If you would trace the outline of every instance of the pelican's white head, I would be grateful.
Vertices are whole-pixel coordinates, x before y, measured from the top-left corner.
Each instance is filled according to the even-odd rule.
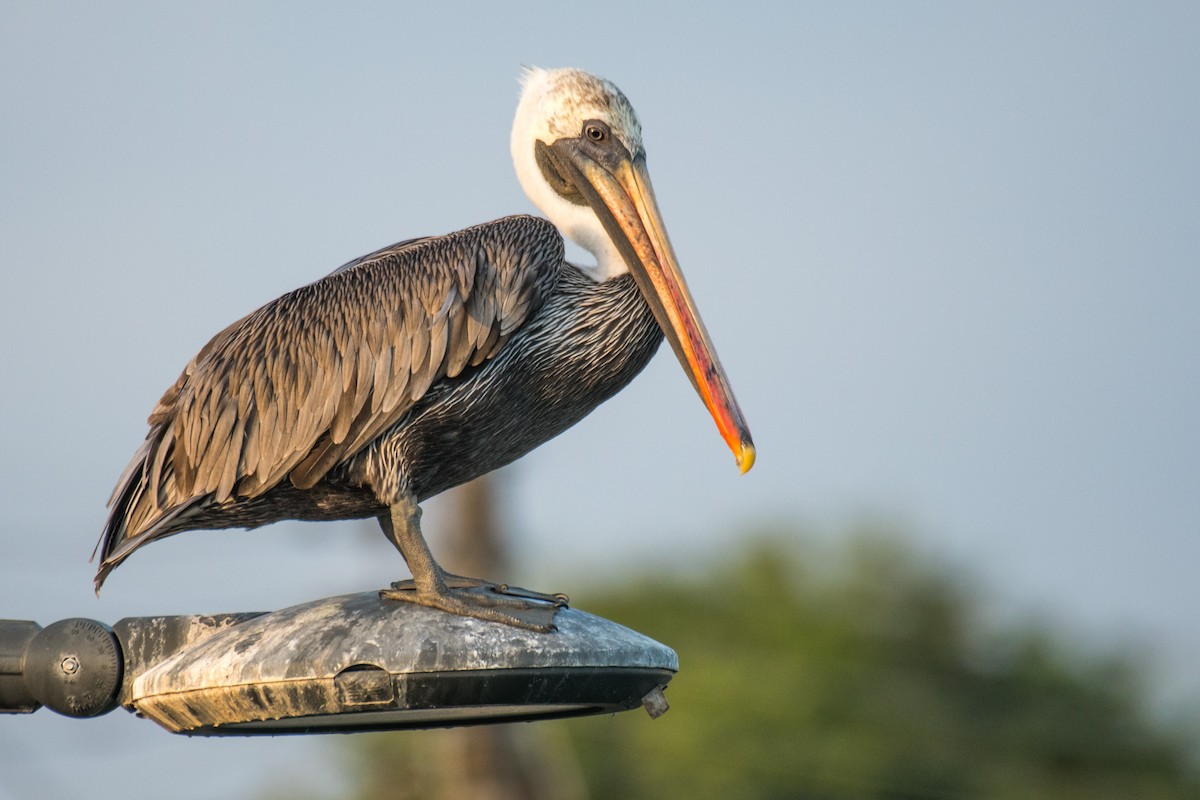
[[[641,126],[631,105],[623,93],[611,82],[576,69],[548,70],[529,67],[522,77],[522,91],[512,131],[511,150],[518,178],[528,197],[564,235],[593,254],[597,260],[596,266],[583,268],[596,280],[600,281],[628,272],[628,266],[593,210],[578,194],[566,198],[552,186],[538,160],[538,142],[552,146],[557,140],[581,137],[587,121],[601,121],[634,159],[643,155]]]
[[[750,434],[684,280],[660,214],[648,174],[639,123],[630,103],[613,83],[574,69],[551,70],[528,69],[510,140],[518,178],[531,200],[563,234],[595,255],[598,264],[586,269],[597,282],[630,273],[685,370],[708,408],[743,472],[752,466],[756,455]]]

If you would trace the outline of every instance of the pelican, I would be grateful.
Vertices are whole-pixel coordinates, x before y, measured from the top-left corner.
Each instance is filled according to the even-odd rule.
[[[420,531],[420,501],[510,463],[577,422],[635,378],[666,338],[744,473],[755,461],[752,438],[679,268],[652,190],[639,122],[626,96],[610,82],[577,69],[527,69],[511,135],[512,156],[521,187],[548,219],[514,215],[448,234],[405,241],[351,261],[327,276],[272,301],[221,331],[194,357],[150,414],[148,435],[115,486],[100,543],[96,593],[110,572],[144,544],[185,530],[257,527],[284,519],[329,520],[376,517],[414,576],[381,595],[476,618],[546,631],[517,612],[542,598],[448,573],[435,561]],[[595,265],[574,265],[564,259],[564,236],[592,253]]]

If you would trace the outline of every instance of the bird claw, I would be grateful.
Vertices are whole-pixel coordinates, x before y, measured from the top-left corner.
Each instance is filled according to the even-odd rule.
[[[447,573],[443,577],[446,588],[452,590],[482,590],[495,595],[549,603],[558,608],[569,608],[569,596],[564,593],[545,593],[503,583],[498,584],[482,579],[466,577]],[[412,578],[391,583],[391,589],[398,591],[419,591]],[[506,603],[497,597],[496,605],[527,605],[524,603]]]
[[[562,594],[549,595],[502,584],[498,585],[482,580],[451,575],[445,575],[443,591],[418,587],[412,579],[394,582],[390,589],[383,589],[378,592],[382,599],[404,601],[438,609],[450,613],[542,632],[557,630],[552,621],[558,609],[566,607],[567,597]]]
[[[557,608],[564,608],[569,607],[569,596],[562,592],[550,594],[538,592],[520,587],[514,587],[507,584],[492,585],[492,590],[500,594],[536,600],[551,603]]]

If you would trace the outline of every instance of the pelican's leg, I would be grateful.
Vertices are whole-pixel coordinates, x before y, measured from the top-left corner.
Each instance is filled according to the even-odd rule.
[[[405,494],[390,506],[390,513],[379,518],[380,524],[386,536],[399,550],[413,575],[412,588],[397,588],[380,590],[381,598],[416,603],[451,613],[543,632],[554,630],[553,623],[528,618],[522,611],[549,612],[551,618],[558,605],[554,596],[543,596],[537,593],[518,594],[509,592],[498,594],[496,585],[482,580],[449,575],[436,563],[420,531],[421,510],[413,496]],[[555,605],[548,608],[539,601],[544,598]]]

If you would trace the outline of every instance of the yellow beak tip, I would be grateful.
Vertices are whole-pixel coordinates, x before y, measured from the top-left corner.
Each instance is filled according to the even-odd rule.
[[[737,464],[742,475],[746,473],[754,466],[756,455],[756,451],[754,445],[749,443],[745,443],[741,447],[736,456]]]

